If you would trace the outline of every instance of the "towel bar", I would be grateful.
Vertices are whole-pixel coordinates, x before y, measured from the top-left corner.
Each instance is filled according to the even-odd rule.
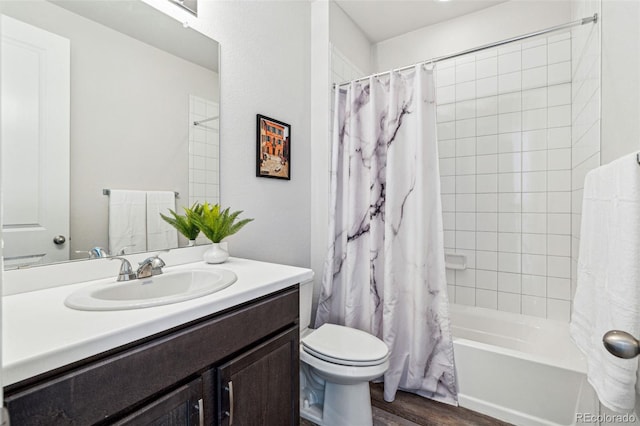
[[[108,196],[110,195],[111,190],[109,189],[103,189],[103,195]],[[174,190],[175,197],[178,198],[179,198],[179,192],[175,191]]]

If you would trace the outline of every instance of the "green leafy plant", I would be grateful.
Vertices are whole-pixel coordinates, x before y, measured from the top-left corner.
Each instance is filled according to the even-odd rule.
[[[243,211],[238,211],[231,213],[229,208],[222,210],[219,204],[209,204],[205,202],[202,206],[202,211],[199,213],[195,211],[187,212],[187,216],[200,230],[206,237],[214,243],[218,243],[223,239],[237,232],[248,223],[255,219],[243,219],[236,222],[236,220]]]
[[[202,214],[203,206],[196,202],[190,208],[184,207],[185,215],[180,215],[170,209],[169,210],[173,218],[160,213],[161,218],[174,227],[189,240],[195,240],[200,232],[200,228],[193,222],[191,218]]]

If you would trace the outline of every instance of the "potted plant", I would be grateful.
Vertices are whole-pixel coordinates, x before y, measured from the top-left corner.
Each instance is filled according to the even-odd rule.
[[[244,219],[236,221],[242,211],[236,211],[231,213],[229,208],[222,210],[219,204],[209,204],[205,201],[200,212],[192,211],[187,211],[187,216],[212,243],[212,247],[204,253],[203,258],[208,263],[221,263],[227,260],[229,256],[228,251],[221,247],[219,243],[225,238],[237,232],[254,219]]]
[[[170,209],[169,210],[173,218],[160,213],[161,218],[174,227],[179,232],[189,240],[188,246],[190,247],[195,245],[195,241],[201,231],[196,224],[192,221],[189,214],[200,215],[203,208],[200,204],[196,202],[190,208],[186,207],[182,207],[185,211],[186,215],[180,215]]]

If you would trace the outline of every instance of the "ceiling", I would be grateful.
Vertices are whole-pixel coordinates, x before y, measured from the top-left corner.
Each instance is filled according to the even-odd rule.
[[[360,28],[373,44],[423,27],[441,22],[502,3],[507,0],[454,0],[448,1],[426,0],[335,0],[339,6]]]

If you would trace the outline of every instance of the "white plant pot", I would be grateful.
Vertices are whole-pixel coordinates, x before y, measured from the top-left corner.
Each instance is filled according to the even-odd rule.
[[[188,240],[188,246],[186,247],[192,247],[196,245],[196,240],[194,239],[192,240]]]
[[[217,264],[225,262],[229,258],[229,254],[225,247],[221,247],[221,243],[212,243],[211,247],[203,254],[203,260],[208,263],[213,264]]]

